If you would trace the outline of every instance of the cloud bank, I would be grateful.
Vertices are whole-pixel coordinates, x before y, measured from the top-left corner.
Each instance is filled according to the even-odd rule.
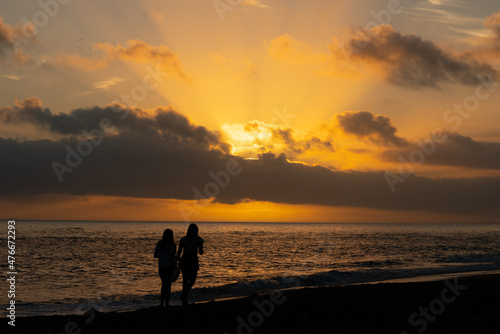
[[[370,172],[339,172],[323,167],[289,162],[284,154],[277,156],[271,153],[261,154],[257,160],[246,160],[228,153],[223,140],[218,134],[196,125],[171,107],[159,107],[152,111],[121,106],[84,108],[74,110],[68,114],[55,115],[36,98],[31,98],[1,110],[1,121],[12,124],[29,123],[55,133],[68,135],[59,141],[49,140],[24,141],[0,138],[0,176],[2,180],[1,197],[19,197],[42,194],[105,195],[151,198],[194,199],[195,189],[207,194],[207,184],[216,182],[210,174],[220,175],[230,161],[236,162],[243,172],[232,178],[228,185],[214,197],[216,202],[235,203],[250,200],[295,204],[312,204],[332,206],[348,206],[396,210],[420,210],[436,212],[497,212],[500,193],[500,178],[452,179],[434,179],[412,176],[394,194],[390,191],[382,173]],[[64,164],[71,149],[75,151],[82,139],[78,136],[80,131],[95,129],[103,118],[111,119],[115,130],[104,135],[100,144],[95,146],[71,172],[65,174],[63,182],[59,183],[52,167],[54,160]],[[368,123],[378,129],[379,124],[388,124],[387,119],[374,117]],[[383,127],[374,134],[379,136],[389,130]],[[118,118],[127,111],[129,115],[123,119]],[[280,133],[276,135],[286,138],[287,134]],[[464,146],[476,144],[467,141]]]
[[[496,169],[500,170],[500,143],[490,142],[481,142],[473,140],[471,137],[465,136],[455,133],[446,132],[440,135],[446,139],[444,142],[434,143],[432,153],[426,158],[424,163],[429,165],[454,166],[466,167],[480,169]],[[405,148],[389,150],[385,151],[381,156],[384,161],[400,162],[399,157],[401,156],[407,159],[413,151],[422,149],[418,144],[413,144]],[[430,144],[426,144],[425,147],[431,148]]]
[[[47,108],[43,108],[41,100],[33,96],[22,101],[16,100],[14,106],[0,108],[0,120],[7,124],[31,124],[43,130],[62,135],[81,136],[83,131],[89,131],[98,127],[101,119],[109,119],[113,124],[116,133],[129,133],[146,135],[152,137],[159,136],[163,139],[179,142],[194,142],[200,144],[204,147],[219,143],[219,134],[208,130],[204,127],[192,124],[188,118],[178,112],[171,106],[155,108],[151,110],[147,110],[137,107],[128,107],[124,105],[115,103],[103,108],[99,107],[75,109],[68,114],[54,114]]]
[[[481,142],[455,132],[444,131],[436,135],[436,139],[431,141],[429,139],[422,141],[411,142],[406,139],[396,135],[397,129],[390,118],[382,115],[377,115],[368,111],[360,111],[358,112],[347,112],[337,115],[336,118],[343,132],[355,135],[362,141],[368,141],[382,148],[380,158],[384,161],[398,164],[402,163],[402,158],[407,161],[414,152],[425,152],[425,159],[422,163],[428,165],[434,165],[456,167],[464,167],[480,169],[500,169],[500,143],[492,142]]]

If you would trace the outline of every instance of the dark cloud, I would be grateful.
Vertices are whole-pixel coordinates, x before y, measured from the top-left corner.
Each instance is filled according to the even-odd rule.
[[[271,130],[273,140],[276,142],[281,142],[286,145],[286,149],[285,154],[293,156],[304,153],[305,151],[316,150],[331,151],[333,153],[334,149],[332,142],[327,140],[322,140],[314,136],[303,140],[296,140],[293,135],[293,130],[286,128],[273,127]]]
[[[393,124],[390,118],[367,111],[360,111],[358,112],[347,112],[337,116],[337,119],[342,130],[347,133],[355,135],[362,139],[368,139],[381,145],[394,146],[404,146],[408,144],[407,140],[396,135],[397,130]]]
[[[75,138],[56,142],[47,140],[22,142],[10,139],[0,139],[0,156],[7,157],[0,162],[0,173],[2,181],[0,196],[5,197],[52,193],[82,195],[104,195],[155,198],[193,199],[195,187],[203,193],[206,185],[214,181],[208,174],[226,170],[227,163],[231,160],[236,161],[243,170],[240,174],[232,177],[228,186],[218,193],[216,201],[227,203],[235,203],[249,199],[253,200],[295,204],[311,204],[333,206],[349,206],[396,210],[419,210],[439,212],[472,212],[494,211],[498,209],[497,200],[500,195],[500,178],[490,178],[463,180],[430,179],[411,176],[398,186],[396,193],[391,192],[382,173],[354,172],[350,173],[338,172],[322,167],[288,162],[284,155],[264,154],[257,160],[246,160],[225,154],[219,150],[209,150],[180,143],[170,143],[157,137],[152,138],[145,135],[134,136],[124,133],[107,138],[71,172],[64,175],[64,181],[59,184],[51,165],[55,160],[64,163],[68,145],[76,150],[78,142]]]
[[[439,143],[435,142],[427,142],[424,146],[414,145],[410,146],[404,149],[394,150],[388,150],[382,154],[382,158],[387,161],[400,162],[399,155],[408,160],[412,152],[424,152],[425,159],[423,163],[431,165],[456,166],[467,167],[481,169],[500,169],[500,143],[490,142],[482,142],[474,141],[472,138],[455,133],[442,133],[440,137],[446,136],[447,140]],[[425,152],[431,152],[430,154]]]
[[[377,66],[378,74],[381,70],[387,81],[395,85],[411,87],[432,87],[437,88],[441,83],[453,82],[465,85],[476,85],[481,83],[480,77],[492,76],[497,78],[497,72],[488,64],[479,62],[469,55],[465,54],[461,55],[446,51],[433,43],[413,34],[403,34],[396,31],[391,25],[383,25],[368,29],[361,29],[351,32],[342,42],[332,44],[331,48],[334,54],[340,59],[345,59],[347,53],[353,65],[364,64]]]
[[[10,139],[0,139],[0,156],[5,157],[0,163],[0,173],[2,180],[1,196],[10,196],[28,194],[62,193],[77,194],[101,194],[105,195],[118,194],[135,197],[174,198],[193,199],[192,187],[205,183],[208,175],[201,174],[208,168],[224,168],[225,161],[220,157],[224,154],[219,150],[209,150],[191,143],[176,142],[156,136],[125,132],[118,135],[106,137],[99,146],[94,146],[88,156],[80,156],[80,163],[71,168],[71,172],[62,174],[63,182],[59,182],[53,167],[55,161],[67,166],[68,147],[78,153],[79,140],[72,138],[57,141],[43,140],[22,142]],[[73,163],[78,160],[74,152],[69,161]]]
[[[15,124],[28,123],[56,134],[80,136],[84,130],[90,131],[99,127],[100,122],[104,119],[109,119],[118,132],[126,131],[133,132],[138,132],[152,136],[160,136],[164,139],[169,139],[175,141],[192,141],[209,145],[219,143],[219,134],[208,130],[204,127],[194,125],[183,115],[170,106],[166,107],[160,107],[147,111],[137,107],[129,107],[119,104],[114,104],[103,108],[97,107],[76,109],[67,114],[62,113],[55,115],[47,108],[43,108],[42,103],[38,98],[34,97],[19,101],[15,100],[15,105],[11,107],[0,108],[0,120],[7,124]]]
[[[266,155],[257,160],[243,162],[243,171],[225,191],[221,192],[220,201],[232,203],[235,199],[246,198],[275,202],[298,204],[316,204],[332,206],[351,206],[397,210],[421,210],[441,212],[470,212],[484,210],[497,210],[493,196],[500,194],[500,189],[494,187],[500,186],[500,178],[465,180],[448,180],[444,179],[436,180],[411,176],[393,194],[389,189],[383,174],[367,172],[338,172],[319,166],[312,166],[290,163],[282,156]]]

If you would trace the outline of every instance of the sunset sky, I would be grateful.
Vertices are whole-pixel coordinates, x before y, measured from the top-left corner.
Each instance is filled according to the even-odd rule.
[[[184,0],[94,1],[43,0],[39,1],[3,1],[0,5],[0,218],[42,220],[281,221],[314,222],[500,222],[500,4],[494,0],[366,0],[360,1],[320,0]]]

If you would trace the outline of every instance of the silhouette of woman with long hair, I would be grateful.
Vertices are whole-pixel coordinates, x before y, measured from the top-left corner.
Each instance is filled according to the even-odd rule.
[[[198,226],[195,224],[190,224],[188,228],[186,236],[181,238],[177,255],[177,257],[180,261],[180,267],[183,278],[183,287],[181,299],[183,305],[188,305],[188,294],[195,283],[199,267],[198,258],[197,254],[204,255],[203,246],[204,240],[198,236]]]
[[[173,271],[176,265],[176,259],[175,255],[176,251],[176,246],[174,242],[173,231],[170,229],[166,229],[163,234],[162,239],[157,243],[154,254],[154,257],[158,259],[159,276],[160,276],[162,285],[161,288],[161,300],[160,307],[168,307],[171,293],[171,288]]]

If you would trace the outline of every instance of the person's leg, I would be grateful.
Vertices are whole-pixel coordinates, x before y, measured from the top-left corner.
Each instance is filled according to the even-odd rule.
[[[188,305],[188,296],[189,292],[192,288],[196,280],[197,276],[197,272],[198,271],[195,270],[191,271],[184,271],[183,274],[183,293],[181,297],[181,302],[182,300],[183,305]]]
[[[189,276],[188,272],[185,268],[182,270],[183,286],[181,300],[183,305],[187,305],[187,296],[189,289]]]
[[[191,274],[190,272],[189,281],[188,291],[190,291],[194,285],[196,281],[197,275],[197,271],[193,271]]]
[[[161,268],[159,269],[159,273],[161,280],[162,283],[161,288],[161,300],[160,307],[162,307],[165,303],[166,296],[167,278],[166,268]]]
[[[164,284],[162,284],[162,289],[164,288],[164,297],[165,306],[169,307],[169,304],[171,293],[172,276],[174,267],[170,268],[169,267],[167,271],[166,272],[166,279]]]
[[[162,284],[161,291],[161,301],[159,306],[162,307],[165,305],[165,294],[166,294],[165,290],[165,286],[166,285]]]

